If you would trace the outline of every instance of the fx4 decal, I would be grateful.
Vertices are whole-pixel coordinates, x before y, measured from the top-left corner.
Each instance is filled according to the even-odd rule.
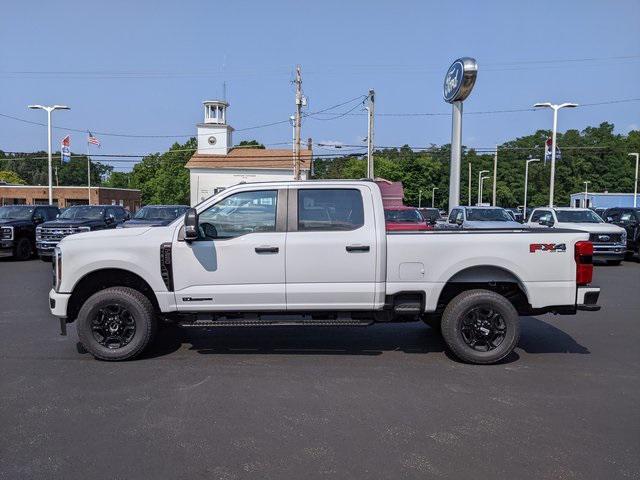
[[[554,243],[547,244],[543,244],[533,243],[535,244],[530,244],[529,249],[530,253],[535,253],[536,251],[551,252],[566,252],[566,244],[562,243],[560,244],[552,244]]]

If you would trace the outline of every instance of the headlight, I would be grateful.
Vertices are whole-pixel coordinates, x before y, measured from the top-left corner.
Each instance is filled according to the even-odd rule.
[[[42,227],[41,226],[37,226],[39,227],[36,227],[36,240],[40,240],[41,238]]]
[[[55,247],[54,252],[53,259],[52,257],[53,263],[53,287],[56,292],[58,292],[61,284],[62,270],[62,252],[59,247]]]
[[[625,243],[626,244],[627,237],[627,233],[626,230],[622,232],[621,237],[621,243]]]
[[[14,236],[14,229],[11,225],[7,227],[2,227],[1,234],[1,238],[4,240],[13,240]]]

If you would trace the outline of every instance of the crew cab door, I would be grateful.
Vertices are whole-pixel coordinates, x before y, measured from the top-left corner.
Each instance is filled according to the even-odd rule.
[[[173,243],[172,259],[174,279],[174,289],[177,308],[182,311],[204,311],[229,310],[233,311],[266,310],[285,310],[285,260],[286,190],[268,189],[233,192],[199,214],[200,239],[189,242],[177,238]]]
[[[377,243],[373,213],[373,201],[371,191],[362,185],[342,188],[334,186],[316,187],[289,189],[288,228],[286,246],[286,293],[288,310],[332,310],[367,309],[374,307]]]

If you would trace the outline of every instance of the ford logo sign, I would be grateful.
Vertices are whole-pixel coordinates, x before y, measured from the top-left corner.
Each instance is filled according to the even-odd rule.
[[[598,240],[605,242],[608,242],[610,240],[610,236],[608,235],[599,235],[598,238]]]
[[[449,103],[465,100],[472,91],[477,75],[477,63],[475,59],[467,57],[463,57],[453,62],[447,71],[443,86],[443,96],[445,101]]]

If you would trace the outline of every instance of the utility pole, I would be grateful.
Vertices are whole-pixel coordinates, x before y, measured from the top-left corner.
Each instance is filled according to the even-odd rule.
[[[639,157],[640,157],[639,153],[629,153],[628,155],[636,158],[635,167],[634,189],[633,205],[635,209],[637,206],[638,180],[639,168]]]
[[[496,207],[496,195],[497,183],[496,185],[497,179],[497,173],[498,151],[498,146],[496,146],[496,149],[494,157],[493,174],[493,186],[492,205]]]
[[[583,208],[588,208],[587,202],[588,198],[588,184],[592,183],[589,181],[584,181],[585,188],[584,193],[584,203]]]
[[[299,64],[296,67],[295,88],[296,86],[295,102],[296,106],[294,124],[294,165],[293,172],[294,180],[297,181],[301,179],[300,172],[300,153],[301,131],[301,112],[303,101],[301,68]]]
[[[367,146],[368,150],[367,157],[367,178],[374,179],[374,162],[373,158],[374,138],[374,112],[375,94],[373,89],[370,89],[368,93],[368,104],[366,108],[368,115],[368,125]]]
[[[421,199],[422,191],[423,190],[419,189],[419,203],[418,208],[421,208]]]
[[[490,171],[486,170],[481,170],[478,174],[478,196],[477,203],[479,207],[482,202],[482,177],[484,173],[488,173]]]
[[[526,223],[527,219],[527,205],[528,183],[528,178],[529,164],[533,162],[537,162],[541,160],[538,159],[528,159],[527,161],[526,159],[525,169],[524,192],[523,215],[524,220]]]
[[[468,206],[471,206],[471,193],[472,189],[471,182],[472,169],[471,162],[469,162],[468,165]]]
[[[435,190],[440,189],[437,187],[433,187],[432,190],[432,208],[434,208],[435,202]]]

